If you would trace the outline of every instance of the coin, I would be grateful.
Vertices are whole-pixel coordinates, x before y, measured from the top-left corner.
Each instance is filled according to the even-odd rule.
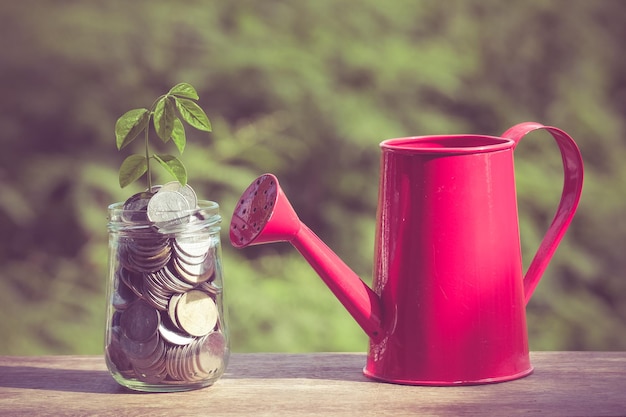
[[[169,262],[170,256],[170,252],[164,252],[157,255],[149,257],[143,257],[131,254],[130,252],[124,264],[128,268],[138,272],[145,273],[154,272],[162,268]]]
[[[120,320],[120,325],[125,335],[130,339],[137,342],[142,342],[147,340],[154,335],[157,331],[160,320],[160,316],[157,310],[150,306],[142,300],[137,300],[128,307],[122,314]]]
[[[120,338],[120,343],[124,351],[134,365],[137,360],[146,359],[151,359],[153,354],[158,347],[159,341],[158,333],[153,334],[146,340],[141,342],[133,340],[125,334],[123,332]]]
[[[163,381],[167,376],[167,366],[166,362],[167,354],[167,345],[161,338],[157,337],[158,342],[153,352],[144,358],[136,359],[132,361],[132,367],[136,374],[138,379],[148,383],[157,383]]]
[[[196,287],[197,289],[210,294],[214,297],[216,296],[221,292],[221,288],[214,285],[214,281],[205,281]]]
[[[143,297],[143,285],[144,283],[142,274],[131,270],[126,268],[127,267],[123,267],[118,270],[117,275],[121,281],[122,281],[139,297]]]
[[[145,349],[145,351],[132,357],[132,363],[134,367],[143,369],[143,370],[156,368],[160,368],[164,359],[167,347],[165,341],[160,337],[160,333],[157,332],[151,341],[155,341],[150,346],[151,350]]]
[[[178,192],[184,196],[187,200],[190,208],[196,208],[198,204],[197,196],[195,192],[192,187],[187,184],[184,187],[179,181],[173,181],[167,183],[163,185],[159,191],[173,191]]]
[[[116,310],[123,310],[127,308],[131,303],[137,299],[137,295],[133,291],[125,282],[118,277],[115,277],[115,286],[111,302]]]
[[[121,331],[119,326],[113,326],[111,332],[110,341],[106,348],[107,357],[113,364],[119,373],[126,377],[133,377],[134,373],[132,369],[132,363],[122,348],[120,341],[120,335]]]
[[[118,256],[121,264],[126,268],[138,272],[153,272],[163,267],[169,260],[171,256],[171,249],[167,241],[163,241],[155,240],[150,247],[145,246],[134,241],[128,240],[120,244],[120,248]]]
[[[203,292],[198,290],[192,290],[182,295],[176,304],[175,311],[176,320],[182,329],[192,336],[202,336],[208,334],[215,326],[217,322],[218,312],[217,306],[209,294]]]
[[[193,342],[195,339],[193,336],[187,335],[172,329],[165,324],[165,322],[161,322],[159,328],[159,332],[163,339],[168,342],[174,345],[186,345]]]
[[[144,290],[143,299],[151,306],[158,310],[166,310],[168,305],[169,297],[170,299],[171,294],[152,282],[146,281],[144,284]]]
[[[188,201],[181,193],[174,191],[169,191],[161,189],[150,200],[147,207],[147,215],[149,220],[157,224],[157,225],[169,222],[179,223],[179,224],[184,222],[184,214],[180,213],[191,209]]]
[[[209,256],[215,254],[213,249],[216,245],[212,238],[203,238],[178,236],[172,240],[172,251],[177,258],[186,264],[200,264]]]
[[[129,269],[140,272],[153,272],[163,267],[169,260],[171,256],[171,248],[169,239],[156,232],[151,233],[145,233],[139,238],[125,239],[122,243],[123,252],[120,253],[120,260],[123,265]]]
[[[182,330],[181,326],[176,317],[176,310],[177,304],[181,297],[182,297],[183,293],[182,293],[174,295],[170,298],[167,313],[168,311],[168,316],[173,325],[177,328],[181,330]]]
[[[224,364],[224,357],[226,346],[226,340],[223,334],[219,332],[212,332],[203,338],[199,344],[199,347],[197,355],[197,363],[199,368],[209,376],[217,372]]]
[[[168,376],[168,381],[175,384],[189,382],[193,383],[201,380],[207,378],[207,374],[202,371],[198,365],[198,352],[200,348],[200,341],[203,339],[195,339],[194,342],[183,346],[174,346],[169,349],[167,353],[167,359],[166,363]]]
[[[183,346],[174,346],[167,350],[166,357],[166,366],[168,377],[169,378],[174,381],[183,381],[187,378],[184,377],[184,372],[181,371],[181,363],[183,359],[184,354],[183,354],[188,345]]]
[[[145,192],[136,193],[125,201],[123,208],[122,218],[128,222],[139,222],[148,220],[146,212],[146,209],[150,200],[154,193],[149,192],[145,191]]]
[[[183,280],[177,275],[173,266],[173,261],[160,270],[156,272],[161,278],[166,286],[176,293],[183,293],[190,290],[194,288],[194,285]]]
[[[118,330],[120,329],[120,325],[121,311],[114,311],[114,313],[112,314],[110,323],[112,328],[116,328]]]
[[[171,250],[169,238],[161,238],[159,234],[153,233],[140,239],[136,238],[125,242],[126,249],[134,256],[138,258],[150,260],[162,258],[168,255]]]
[[[197,265],[186,265],[181,263],[179,259],[174,259],[173,266],[178,276],[188,283],[195,285],[209,280],[213,276],[214,270],[214,263],[212,259],[207,259],[204,263]]]

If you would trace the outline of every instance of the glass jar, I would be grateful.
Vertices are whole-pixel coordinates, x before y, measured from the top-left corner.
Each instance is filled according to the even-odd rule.
[[[133,390],[155,392],[187,391],[212,385],[224,373],[229,357],[229,341],[223,306],[219,205],[210,201],[200,201],[194,209],[162,211],[157,222],[150,220],[145,207],[139,207],[128,202],[109,205],[109,264],[105,342],[105,357],[108,369],[118,383]]]

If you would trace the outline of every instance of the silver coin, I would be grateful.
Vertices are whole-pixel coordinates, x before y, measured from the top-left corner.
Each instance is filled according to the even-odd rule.
[[[136,375],[139,380],[149,383],[158,383],[164,380],[167,376],[167,365],[166,363],[167,345],[161,340],[151,357],[144,359],[133,360],[132,365]]]
[[[183,294],[182,293],[174,295],[170,298],[167,313],[168,311],[168,316],[170,320],[174,326],[181,330],[182,330],[181,326],[177,319],[176,314],[176,310],[178,301],[179,301]]]
[[[133,239],[126,242],[126,246],[127,250],[138,257],[149,258],[156,258],[164,256],[171,251],[170,243],[169,239],[158,239],[156,234],[150,234],[147,238],[141,239]]]
[[[151,359],[155,351],[158,347],[159,342],[159,338],[158,334],[155,334],[150,338],[142,342],[135,341],[129,338],[126,334],[122,333],[120,337],[120,341],[122,348],[130,360],[133,362],[140,359]]]
[[[186,373],[186,377],[191,381],[195,381],[204,379],[208,376],[203,373],[199,367],[197,362],[198,352],[200,348],[200,339],[197,339],[193,344],[189,346],[188,353],[186,357],[185,367]]]
[[[201,239],[194,237],[178,237],[174,239],[173,238],[171,246],[174,253],[180,260],[187,264],[199,264],[203,262],[205,258],[214,252],[215,242],[210,237]]]
[[[158,310],[163,311],[167,309],[168,301],[171,294],[165,294],[159,289],[155,287],[150,287],[146,285],[143,298],[150,306]]]
[[[173,346],[168,349],[166,359],[166,365],[168,377],[173,383],[180,382],[187,382],[192,380],[192,376],[187,363],[190,355],[189,353],[193,344],[187,344],[189,345]]]
[[[170,328],[162,321],[159,327],[159,332],[163,339],[171,344],[180,346],[185,345],[192,343],[195,339],[194,337],[177,331]]]
[[[121,267],[117,273],[120,279],[139,297],[143,297],[143,286],[144,282],[142,274],[132,270],[125,267]]]
[[[220,294],[222,290],[221,288],[216,286],[214,282],[215,281],[206,281],[196,286],[197,289],[208,293],[214,298],[219,294]]]
[[[182,380],[180,374],[178,365],[180,353],[184,346],[172,346],[167,350],[166,357],[166,367],[169,380],[176,381]]]
[[[137,272],[153,272],[163,267],[169,260],[172,251],[168,240],[155,240],[151,242],[151,246],[147,246],[146,239],[129,239],[119,244],[118,257],[121,264],[127,269]]]
[[[132,363],[124,351],[121,345],[120,338],[121,330],[119,326],[113,326],[111,330],[110,342],[106,348],[106,353],[109,360],[124,377],[134,377],[134,373],[132,369]]]
[[[199,284],[210,280],[214,276],[215,267],[213,259],[208,258],[202,263],[198,265],[187,265],[182,263],[179,259],[175,258],[172,264],[178,276],[186,282],[193,285]]]
[[[160,334],[156,334],[155,337],[156,342],[152,351],[142,356],[132,359],[133,366],[137,369],[148,370],[153,370],[161,368],[165,359],[165,352],[167,348],[166,344],[160,336]]]
[[[147,221],[146,209],[150,200],[154,193],[148,192],[141,192],[136,194],[135,194],[126,200],[123,206],[122,218],[126,221],[131,222],[138,222]]]
[[[166,191],[174,191],[179,193],[183,195],[187,200],[189,204],[190,208],[195,209],[198,205],[198,199],[196,194],[192,187],[188,183],[184,186],[177,181],[173,181],[167,183],[163,185],[159,192]]]
[[[160,321],[160,316],[157,310],[150,306],[142,300],[137,300],[122,313],[120,320],[120,325],[123,331],[123,334],[133,341],[138,342],[144,342],[151,338],[157,332]]]
[[[131,303],[137,299],[137,296],[133,290],[121,279],[120,279],[118,275],[115,279],[115,286],[111,302],[113,306],[116,310],[123,310],[127,308]]]
[[[150,273],[144,275],[145,282],[144,286],[149,290],[153,290],[153,292],[168,298],[176,292],[172,285],[169,284],[163,277],[161,270]]]
[[[216,305],[210,295],[198,290],[192,290],[182,295],[176,304],[175,311],[176,320],[180,327],[189,334],[195,336],[204,336],[214,329],[218,318],[218,310]]]
[[[169,252],[168,252],[158,256],[144,258],[140,256],[129,254],[126,260],[126,267],[135,271],[143,273],[148,273],[157,271],[164,267],[169,262],[170,256]]]
[[[206,336],[198,343],[199,347],[197,354],[197,364],[202,371],[209,376],[218,372],[224,365],[224,356],[226,348],[226,340],[223,334],[219,332],[212,332]]]
[[[167,287],[172,289],[173,292],[178,293],[183,293],[190,290],[194,288],[194,284],[187,282],[183,280],[175,273],[174,268],[171,262],[162,269],[158,271],[158,273]]]
[[[184,212],[190,210],[190,206],[188,201],[181,193],[174,191],[169,191],[161,189],[150,200],[147,207],[147,211],[148,219],[158,225],[162,223],[172,222],[180,224],[184,223],[185,219]]]

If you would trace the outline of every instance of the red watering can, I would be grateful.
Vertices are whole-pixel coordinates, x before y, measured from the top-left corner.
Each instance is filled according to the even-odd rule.
[[[580,151],[571,137],[560,129],[529,122],[516,125],[499,137],[479,135],[447,135],[400,138],[383,141],[376,233],[373,284],[371,289],[300,220],[272,174],[261,175],[246,189],[234,211],[230,227],[230,241],[237,247],[283,241],[290,241],[307,260],[370,338],[369,351],[363,374],[376,380],[400,384],[429,385],[477,384],[512,380],[532,373],[529,355],[525,307],[572,219],[579,201],[583,184],[583,165]],[[513,150],[525,134],[543,128],[555,138],[561,152],[564,171],[564,186],[555,217],[525,275],[522,270],[513,158]]]

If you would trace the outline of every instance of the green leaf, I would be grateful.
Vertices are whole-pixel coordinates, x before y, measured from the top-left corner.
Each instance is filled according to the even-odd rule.
[[[187,83],[179,83],[170,89],[169,94],[192,99],[196,100],[200,99],[194,87]]]
[[[158,136],[162,139],[163,142],[167,142],[171,137],[174,126],[174,120],[177,118],[175,106],[171,98],[164,96],[157,101],[154,112],[154,126]]]
[[[176,118],[174,122],[174,127],[172,133],[171,138],[178,149],[180,154],[182,154],[185,148],[186,144],[186,137],[184,127],[180,119]]]
[[[144,155],[131,155],[124,160],[120,168],[119,173],[119,182],[121,189],[132,183],[144,175],[147,171],[147,161]]]
[[[208,117],[195,101],[199,98],[197,92],[194,87],[187,83],[179,83],[170,89],[168,93],[157,98],[152,108],[131,110],[118,119],[116,126],[116,142],[118,149],[122,149],[138,136],[141,131],[146,132],[145,156],[137,155],[131,155],[122,163],[119,173],[119,185],[123,188],[135,181],[147,173],[149,178],[151,174],[150,158],[153,158],[177,180],[183,184],[187,184],[187,172],[182,162],[176,156],[161,154],[150,155],[148,143],[148,137],[150,118],[153,118],[154,129],[161,140],[165,143],[171,139],[181,155],[185,151],[186,142],[185,122],[197,129],[210,132],[212,128]]]
[[[149,110],[143,108],[141,109],[134,109],[127,112],[118,119],[115,126],[116,143],[119,151],[132,142],[138,135],[141,132],[146,128],[149,122],[150,114]]]
[[[175,98],[176,106],[183,120],[184,120],[193,127],[199,130],[210,132],[211,130],[211,124],[206,114],[194,101],[182,98]]]
[[[184,186],[187,182],[187,173],[186,169],[181,161],[176,157],[171,155],[159,154],[155,154],[154,157],[160,164],[164,168],[177,180]]]

